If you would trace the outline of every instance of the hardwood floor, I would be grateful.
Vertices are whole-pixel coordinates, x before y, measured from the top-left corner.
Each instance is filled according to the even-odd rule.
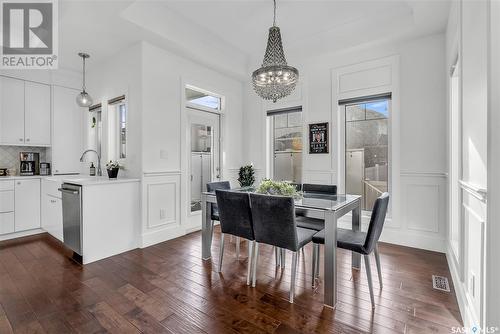
[[[339,249],[339,303],[336,311],[322,307],[322,281],[316,291],[311,288],[311,245],[307,246],[305,256],[300,255],[300,262],[295,303],[290,305],[287,300],[289,287],[291,254],[288,254],[286,270],[275,278],[274,259],[271,247],[261,246],[256,288],[246,287],[246,245],[242,245],[240,260],[236,261],[234,244],[227,243],[222,275],[216,273],[217,255],[210,261],[201,261],[201,236],[199,232],[143,249],[138,249],[81,267],[70,261],[57,242],[46,234],[22,239],[0,242],[0,333],[276,333],[450,333],[451,326],[461,326],[461,320],[453,288],[451,293],[432,290],[431,274],[450,276],[444,254],[385,244],[380,245],[384,285],[383,291],[379,290],[375,265],[372,269],[376,306],[372,313],[364,266],[360,273],[350,268],[350,253]],[[217,254],[221,234],[215,233],[212,254]]]

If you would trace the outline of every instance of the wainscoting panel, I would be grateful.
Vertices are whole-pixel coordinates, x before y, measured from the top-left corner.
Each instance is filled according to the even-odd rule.
[[[440,217],[440,209],[437,204],[440,203],[440,196],[439,185],[433,184],[410,184],[406,184],[406,201],[405,206],[406,208],[403,212],[408,229],[413,230],[439,233]]]
[[[180,172],[165,172],[145,173],[143,179],[143,211],[142,246],[144,247],[183,235],[184,231],[181,225],[180,218]]]

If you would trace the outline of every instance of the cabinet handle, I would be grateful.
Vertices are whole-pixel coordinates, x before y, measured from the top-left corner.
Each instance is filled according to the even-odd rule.
[[[21,182],[19,181],[18,180],[17,185],[21,185]]]
[[[51,203],[56,203],[56,201],[54,200],[50,200]]]
[[[28,142],[31,140],[28,138],[25,140]]]
[[[21,138],[18,140],[22,142],[23,140],[23,138]]]

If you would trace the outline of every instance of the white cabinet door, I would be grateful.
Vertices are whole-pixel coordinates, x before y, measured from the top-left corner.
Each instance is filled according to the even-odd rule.
[[[49,146],[51,141],[51,100],[51,90],[49,85],[30,82],[25,82],[25,143],[27,144],[39,146]]]
[[[15,180],[15,231],[17,232],[36,228],[40,228],[40,179],[27,179],[25,180]]]
[[[14,225],[14,212],[9,212],[5,213],[0,213],[0,235],[3,234],[13,233],[15,228]]]
[[[61,199],[44,193],[42,203],[42,228],[50,234],[61,241],[63,241],[63,231],[62,208],[62,203]]]
[[[26,143],[24,141],[24,81],[0,76],[0,144],[17,145]]]
[[[80,164],[79,159],[82,152],[83,143],[83,115],[85,110],[77,106],[75,99],[78,93],[78,90],[55,86],[53,88],[53,117],[52,164],[52,173],[59,174],[80,173]]]

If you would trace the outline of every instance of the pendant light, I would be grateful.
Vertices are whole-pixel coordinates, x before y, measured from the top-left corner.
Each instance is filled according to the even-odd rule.
[[[76,98],[76,100],[77,104],[81,107],[89,107],[92,105],[93,101],[92,97],[86,92],[85,81],[85,63],[86,59],[90,58],[90,55],[86,53],[78,53],[78,55],[82,58],[83,62],[83,77],[82,92],[80,92]]]
[[[275,102],[279,99],[289,95],[294,89],[298,81],[299,73],[297,69],[287,65],[282,44],[280,28],[276,26],[276,0],[273,0],[274,6],[274,13],[273,26],[269,29],[268,42],[263,62],[261,67],[253,72],[252,77],[253,86],[256,93],[265,100],[271,100]]]

